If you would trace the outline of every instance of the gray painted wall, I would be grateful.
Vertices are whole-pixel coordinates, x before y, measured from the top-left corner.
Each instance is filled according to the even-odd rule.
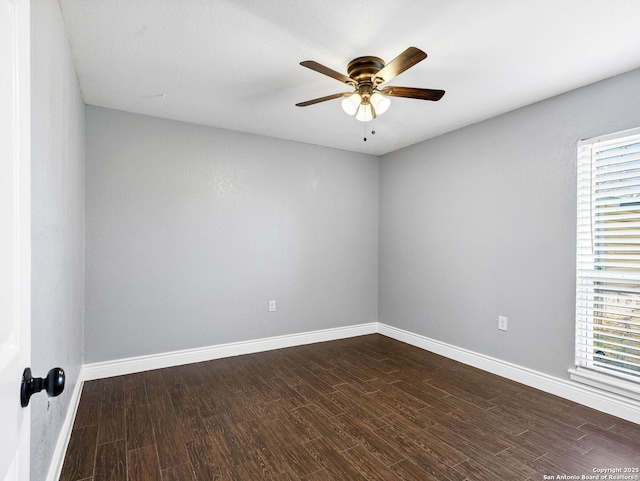
[[[87,106],[86,239],[86,362],[88,363],[377,321],[378,299],[378,161],[376,157]],[[268,299],[277,300],[277,312],[267,312]]]
[[[58,398],[52,398],[49,410],[47,396],[40,394],[31,399],[32,432],[31,437],[32,480],[45,480],[83,360],[84,260],[84,108],[62,18],[57,0],[44,0],[31,3],[32,19],[32,73],[32,322],[32,369],[35,376],[45,376],[50,368],[57,366],[64,368],[67,376],[65,391]]]
[[[574,327],[576,142],[580,139],[640,126],[640,71],[634,71],[465,128],[382,157],[380,171],[380,321],[424,336],[565,379],[573,363]],[[509,317],[508,332],[497,331],[497,315]]]

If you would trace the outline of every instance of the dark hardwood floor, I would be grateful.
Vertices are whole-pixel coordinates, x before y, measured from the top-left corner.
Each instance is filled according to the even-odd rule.
[[[596,475],[594,468],[640,468],[640,426],[447,359],[379,335],[361,337],[260,353],[99,380],[85,383],[61,477],[61,481],[199,481],[228,480],[317,481],[400,480],[423,481],[511,481],[556,479],[560,476]]]

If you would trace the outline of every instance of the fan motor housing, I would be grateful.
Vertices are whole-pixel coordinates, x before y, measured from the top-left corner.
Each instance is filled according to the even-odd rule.
[[[366,82],[370,82],[374,75],[385,66],[385,62],[381,58],[373,56],[366,56],[362,57],[359,57],[351,61],[347,66],[348,76],[359,83],[364,81]]]

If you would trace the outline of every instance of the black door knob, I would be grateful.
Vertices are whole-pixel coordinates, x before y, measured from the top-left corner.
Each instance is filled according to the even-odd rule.
[[[34,394],[46,389],[46,391],[49,397],[53,397],[57,396],[63,392],[65,383],[65,374],[63,369],[57,367],[50,370],[46,378],[35,378],[32,376],[31,369],[27,367],[24,371],[21,386],[21,403],[22,407],[26,407],[29,403],[30,397]]]

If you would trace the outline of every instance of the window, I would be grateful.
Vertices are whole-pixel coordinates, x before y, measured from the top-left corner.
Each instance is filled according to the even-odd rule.
[[[577,187],[577,275],[576,298],[576,369],[570,371],[572,379],[640,400],[640,128],[584,141],[578,142]]]

